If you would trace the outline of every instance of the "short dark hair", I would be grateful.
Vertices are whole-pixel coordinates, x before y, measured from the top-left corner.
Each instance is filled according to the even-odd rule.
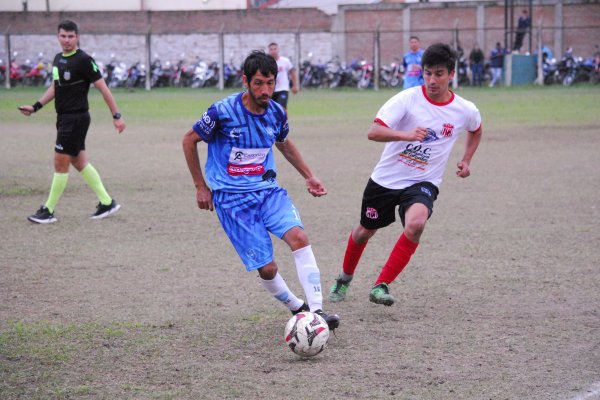
[[[428,67],[432,67],[437,65],[441,65],[446,66],[449,72],[455,71],[456,55],[454,50],[447,44],[440,43],[436,43],[428,47],[425,51],[423,55],[421,64],[423,68]]]
[[[255,74],[259,71],[265,76],[272,74],[276,79],[277,75],[278,69],[276,61],[272,56],[267,54],[262,50],[253,50],[247,57],[244,62],[243,67],[243,72],[249,82]]]
[[[78,27],[76,23],[70,20],[64,20],[59,23],[58,28],[58,32],[62,29],[67,32],[74,32],[78,35]]]
[[[278,44],[276,42],[272,42],[267,46],[269,47],[273,46],[277,46],[278,48]]]
[[[419,37],[415,35],[411,35],[413,36],[410,36],[409,40],[415,39],[419,41],[420,41]]]

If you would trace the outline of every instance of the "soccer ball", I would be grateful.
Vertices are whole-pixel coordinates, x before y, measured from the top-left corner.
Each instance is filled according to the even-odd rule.
[[[321,353],[328,343],[330,331],[326,322],[323,318],[316,314],[309,312],[300,312],[290,318],[285,327],[284,338],[286,343],[294,353],[302,357],[311,357]]]

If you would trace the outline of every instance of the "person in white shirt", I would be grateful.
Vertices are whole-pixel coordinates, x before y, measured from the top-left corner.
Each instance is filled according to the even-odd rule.
[[[290,88],[293,94],[298,93],[298,81],[295,67],[289,59],[279,54],[279,48],[277,43],[273,42],[268,45],[269,54],[277,61],[278,71],[274,93],[271,99],[282,105],[287,111],[287,106]]]
[[[351,232],[346,249],[341,273],[330,291],[329,299],[333,302],[344,300],[355,270],[368,241],[378,230],[394,223],[396,206],[404,228],[369,295],[370,302],[391,306],[395,301],[388,288],[408,263],[416,250],[427,221],[432,213],[444,172],[452,149],[459,135],[467,130],[465,149],[461,160],[457,164],[456,176],[464,179],[470,175],[470,164],[481,140],[482,130],[480,112],[473,103],[464,99],[450,90],[449,85],[454,77],[456,54],[449,45],[438,43],[427,48],[422,59],[424,85],[404,90],[387,101],[381,108],[368,132],[368,139],[385,143],[384,150],[368,182],[363,195],[360,222]]]

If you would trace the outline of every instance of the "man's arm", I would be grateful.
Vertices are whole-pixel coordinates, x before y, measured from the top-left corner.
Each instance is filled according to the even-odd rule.
[[[184,136],[182,142],[184,155],[196,189],[196,200],[199,208],[201,209],[213,211],[212,194],[210,189],[206,183],[203,176],[198,153],[197,145],[201,140],[198,134],[191,128]]]
[[[305,179],[308,192],[315,197],[319,197],[327,194],[327,191],[320,179],[313,175],[313,173],[303,159],[299,151],[290,139],[286,139],[286,142],[276,142],[275,145],[288,161]]]
[[[19,106],[18,108],[23,115],[29,116],[33,113],[37,111],[41,108],[40,105],[43,106],[45,105],[54,99],[55,93],[54,83],[51,83],[47,90],[41,97],[38,101],[39,104],[37,108],[33,105],[27,105]]]
[[[116,102],[110,90],[103,79],[100,79],[94,82],[94,86],[101,92],[103,97],[113,116],[119,112]],[[113,124],[116,129],[120,134],[125,128],[125,123],[122,117],[116,119],[113,118]]]
[[[297,71],[295,67],[289,71],[289,75],[292,83],[291,89],[293,91],[291,92],[295,94],[299,91],[298,78]]]
[[[427,132],[425,128],[417,128],[412,131],[396,131],[378,122],[374,122],[368,132],[368,139],[378,142],[403,141],[422,141],[427,136]]]
[[[467,178],[470,174],[470,164],[473,157],[478,147],[481,140],[482,134],[482,127],[473,132],[468,132],[465,147],[465,151],[463,156],[461,160],[457,164],[457,168],[456,175],[462,178]]]

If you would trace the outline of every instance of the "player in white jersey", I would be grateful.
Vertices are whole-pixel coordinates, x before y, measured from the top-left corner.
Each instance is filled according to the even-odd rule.
[[[261,51],[254,51],[245,59],[242,78],[246,90],[228,97],[213,104],[184,136],[183,143],[184,154],[196,189],[196,201],[200,209],[216,211],[222,226],[248,271],[257,271],[263,287],[294,314],[309,310],[323,317],[331,330],[338,328],[340,318],[335,314],[327,314],[323,311],[320,273],[309,241],[298,212],[287,193],[276,181],[277,172],[271,147],[275,146],[305,179],[308,192],[316,197],[328,194],[325,187],[313,173],[292,141],[287,138],[289,129],[286,113],[281,106],[271,100],[277,74],[277,66],[274,58]],[[292,251],[298,276],[306,297],[306,303],[292,292],[278,271],[278,266],[273,257],[273,247],[270,234],[278,237],[287,243]],[[199,160],[197,145],[202,141],[208,144],[208,157],[205,168],[208,184],[204,179]]]
[[[431,215],[450,153],[459,135],[468,131],[464,154],[457,165],[456,175],[461,178],[470,176],[470,163],[482,137],[481,116],[475,105],[451,91],[449,85],[453,78],[456,55],[447,44],[433,44],[423,53],[422,64],[425,84],[405,90],[390,99],[381,107],[368,133],[369,140],[386,143],[383,152],[370,178],[363,195],[360,223],[350,234],[341,272],[331,289],[329,297],[332,302],[344,300],[356,268],[367,242],[379,229],[387,226],[395,221],[395,210],[397,206],[404,229],[374,285],[369,296],[371,302],[390,306],[395,302],[388,287],[397,277],[410,260],[416,249],[428,219]]]
[[[272,99],[283,106],[286,110],[288,101],[290,88],[295,95],[298,91],[298,84],[296,70],[294,66],[288,58],[280,55],[278,44],[273,42],[268,45],[269,53],[277,62],[278,71],[275,88]]]

